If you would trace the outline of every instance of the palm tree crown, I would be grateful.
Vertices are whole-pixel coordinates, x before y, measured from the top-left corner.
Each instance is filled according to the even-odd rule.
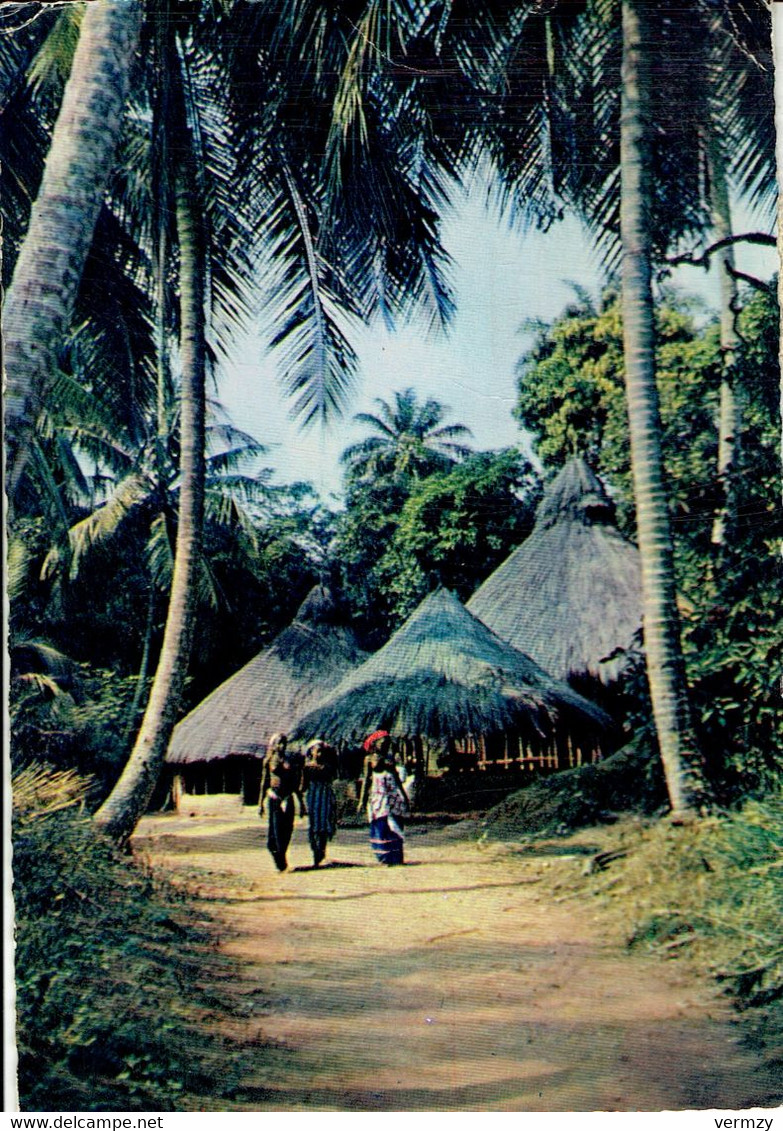
[[[381,476],[409,476],[414,478],[447,468],[468,454],[471,449],[455,440],[472,434],[464,424],[441,424],[448,407],[429,397],[422,405],[418,400],[414,389],[408,388],[394,393],[394,404],[377,397],[378,414],[359,413],[354,416],[355,421],[368,425],[376,433],[349,447],[342,453],[341,460],[346,466],[349,481]]]

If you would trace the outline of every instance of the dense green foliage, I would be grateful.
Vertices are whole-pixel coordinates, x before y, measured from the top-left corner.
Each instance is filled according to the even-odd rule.
[[[12,756],[15,767],[44,760],[60,768],[71,766],[95,776],[102,789],[110,787],[127,759],[161,642],[176,516],[174,506],[150,535],[154,509],[144,505],[120,517],[110,536],[94,540],[83,549],[78,570],[67,569],[67,559],[53,568],[51,527],[31,503],[28,514],[16,519],[9,549]],[[196,639],[182,711],[188,710],[271,640],[291,619],[307,591],[323,572],[329,517],[306,486],[273,487],[264,472],[256,481],[251,504],[240,507],[228,491],[218,498],[207,525]],[[97,512],[63,498],[63,510],[73,524],[86,523]],[[161,572],[157,583],[151,576],[153,561]],[[141,668],[147,647],[146,670]]]
[[[209,965],[215,977],[226,972],[225,962],[216,955],[213,935],[180,894],[98,837],[80,810],[86,784],[71,776],[28,771],[16,778],[13,840],[16,947],[18,1074],[21,1109],[52,1111],[181,1110],[183,1093],[203,1094],[197,1105],[217,1106],[231,1091],[242,1062],[203,1021],[210,1004],[199,983]]]
[[[515,450],[474,453],[453,445],[450,438],[465,431],[460,425],[440,426],[430,447],[425,427],[421,437],[397,427],[378,444],[356,444],[343,457],[347,466],[345,511],[338,516],[332,555],[342,574],[344,590],[369,646],[381,645],[435,585],[443,584],[465,601],[479,584],[531,530],[539,480],[526,460]],[[413,418],[440,424],[443,408],[429,400]],[[398,407],[411,408],[412,390],[397,395]],[[371,424],[375,418],[361,417]]]
[[[539,480],[517,451],[511,450],[475,453],[448,471],[436,473],[414,484],[404,504],[386,550],[376,568],[385,593],[394,598],[394,611],[400,618],[409,615],[436,580],[466,600],[475,589],[531,530]]]
[[[633,531],[632,498],[627,413],[624,390],[622,324],[619,297],[608,291],[599,310],[588,303],[569,308],[549,326],[541,327],[534,346],[519,362],[516,418],[536,435],[536,450],[547,469],[560,468],[572,454],[581,454],[619,493],[620,520],[629,532]],[[717,435],[714,422],[720,374],[720,357],[716,326],[700,332],[692,311],[673,299],[657,308],[657,368],[664,436],[664,456],[672,492],[673,516],[685,532],[703,546],[709,535],[716,496],[714,469],[717,450]]]
[[[717,325],[712,321],[701,327],[684,304],[671,300],[658,310],[658,376],[664,432],[663,437],[684,627],[684,642],[701,741],[711,777],[720,794],[729,797],[779,779],[783,721],[776,706],[783,665],[783,624],[775,543],[783,533],[777,505],[777,306],[772,289],[751,294],[737,319],[742,342],[736,380],[743,414],[739,450],[732,478],[732,504],[724,547],[719,552],[711,541],[712,522],[720,500],[717,485],[717,410],[721,364]],[[618,301],[610,292],[600,310],[584,302],[539,331],[537,341],[520,363],[517,418],[537,435],[537,450],[548,469],[560,467],[575,451],[585,455],[617,492],[620,521],[631,538],[634,532],[627,421],[623,390],[622,326]]]

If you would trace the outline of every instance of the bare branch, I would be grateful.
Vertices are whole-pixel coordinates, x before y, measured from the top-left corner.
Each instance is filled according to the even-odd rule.
[[[733,278],[738,281],[744,282],[754,288],[768,293],[773,285],[756,277],[740,271],[727,264],[726,269]]]
[[[673,267],[684,264],[708,267],[711,256],[728,247],[738,243],[748,243],[758,245],[776,247],[776,238],[766,233],[760,232],[751,232],[724,238],[705,248],[701,254],[692,251],[681,255],[667,258],[666,262]]]

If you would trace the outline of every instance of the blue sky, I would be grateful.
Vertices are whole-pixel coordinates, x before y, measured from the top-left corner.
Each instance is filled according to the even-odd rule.
[[[453,280],[458,310],[448,334],[427,335],[415,323],[391,333],[381,326],[360,329],[354,340],[360,363],[356,391],[346,415],[327,429],[317,425],[305,431],[291,419],[276,376],[274,359],[267,357],[262,337],[251,337],[239,349],[233,363],[218,372],[218,398],[236,425],[270,447],[264,464],[275,469],[275,482],[310,480],[325,500],[340,490],[339,452],[367,433],[350,419],[355,412],[374,412],[374,397],[390,398],[394,390],[413,386],[422,400],[432,396],[450,408],[448,419],[467,424],[473,432],[472,445],[479,450],[528,443],[510,414],[515,401],[515,364],[532,337],[521,329],[529,319],[552,320],[575,297],[570,280],[598,294],[603,280],[600,263],[576,220],[568,218],[546,233],[515,231],[485,208],[483,190],[464,195],[444,223],[444,242],[454,261]],[[713,305],[717,289],[716,273],[682,266],[671,281],[681,290],[699,294]],[[738,248],[737,267],[766,279],[777,269],[775,249]],[[735,218],[735,231],[757,230],[764,226],[758,218],[738,209]]]

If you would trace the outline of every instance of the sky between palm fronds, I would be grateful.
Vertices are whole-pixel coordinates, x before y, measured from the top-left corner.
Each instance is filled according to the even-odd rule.
[[[600,263],[576,219],[567,218],[547,232],[516,232],[485,206],[485,189],[481,186],[464,194],[444,224],[444,243],[454,260],[453,280],[458,308],[448,335],[429,336],[416,323],[390,332],[384,326],[358,329],[355,340],[359,362],[359,384],[347,415],[327,428],[318,425],[304,431],[289,415],[289,403],[282,397],[274,359],[265,355],[263,331],[238,347],[235,362],[218,373],[218,396],[235,424],[270,447],[264,465],[275,468],[278,483],[309,479],[325,500],[341,492],[340,452],[365,434],[352,419],[354,413],[372,411],[375,397],[389,398],[394,391],[413,386],[420,398],[433,397],[449,407],[446,422],[458,421],[471,427],[473,446],[478,450],[518,445],[528,454],[530,443],[510,414],[516,400],[515,365],[533,335],[522,326],[532,320],[552,321],[576,297],[573,282],[596,296],[605,282]],[[715,271],[685,265],[674,270],[670,282],[682,293],[692,294],[713,308],[717,305],[718,280]],[[737,269],[767,281],[778,268],[775,248],[737,245]],[[735,232],[773,231],[768,217],[738,207],[735,211]]]

